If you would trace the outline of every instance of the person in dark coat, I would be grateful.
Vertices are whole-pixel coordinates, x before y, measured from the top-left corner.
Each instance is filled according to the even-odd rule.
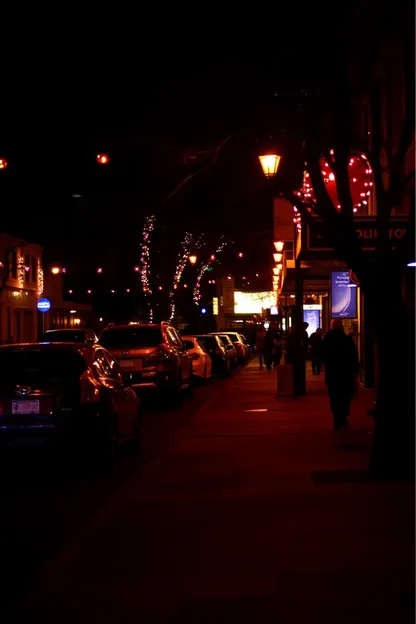
[[[312,372],[313,375],[320,375],[321,370],[322,358],[322,342],[323,344],[322,329],[318,327],[315,332],[312,333],[309,339],[310,351],[311,356]]]
[[[345,334],[341,319],[334,319],[331,324],[331,329],[326,335],[323,341],[323,348],[322,353],[325,366],[325,379],[327,386],[331,409],[334,420],[334,428],[337,430],[347,426],[350,409],[351,400],[354,392],[355,382],[355,378],[359,371],[359,362],[358,353],[353,338]]]
[[[264,348],[265,361],[267,370],[271,370],[274,358],[275,338],[274,333],[270,325],[265,335]]]

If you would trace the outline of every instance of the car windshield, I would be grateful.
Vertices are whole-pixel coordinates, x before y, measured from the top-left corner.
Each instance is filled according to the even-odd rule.
[[[84,331],[75,329],[73,330],[56,330],[46,331],[43,335],[42,342],[71,342],[82,343],[86,340]]]
[[[30,383],[35,379],[65,380],[79,378],[87,368],[86,362],[81,355],[73,351],[56,349],[50,351],[33,349],[28,351],[22,350],[0,350],[0,368],[1,372],[0,383],[3,381],[21,383]]]
[[[195,347],[194,343],[190,340],[184,340],[185,348],[187,350],[191,350],[195,348]]]
[[[215,337],[201,336],[197,338],[199,341],[206,349],[210,350],[215,349],[218,345]]]
[[[99,341],[101,345],[108,349],[126,347],[142,347],[157,346],[163,342],[162,331],[156,327],[140,327],[136,326],[131,328],[125,328],[105,330],[101,336]]]
[[[228,345],[232,343],[231,342],[230,338],[226,335],[220,335],[219,337],[222,342],[224,345]]]
[[[241,340],[239,336],[235,334],[226,334],[234,344],[235,343],[241,342]]]

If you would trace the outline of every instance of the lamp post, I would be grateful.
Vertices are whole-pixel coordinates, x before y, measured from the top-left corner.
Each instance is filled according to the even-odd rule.
[[[296,245],[299,232],[294,231],[294,252],[296,261],[295,270],[296,292],[296,309],[295,332],[290,338],[293,350],[293,372],[294,392],[295,396],[303,396],[306,392],[306,380],[305,351],[303,325],[303,281],[300,260],[296,258]],[[269,179],[273,178],[276,174],[280,163],[281,157],[275,152],[269,152],[258,156],[265,177]],[[276,279],[281,277],[282,266],[281,262],[284,243],[283,241],[275,241],[274,244],[275,249],[274,258],[276,265],[273,270],[274,276],[274,285],[279,282]]]

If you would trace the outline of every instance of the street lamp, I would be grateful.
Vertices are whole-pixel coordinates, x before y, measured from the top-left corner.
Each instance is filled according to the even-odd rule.
[[[264,174],[267,178],[271,178],[275,176],[280,163],[281,157],[276,154],[264,154],[259,156],[259,160]]]
[[[277,241],[273,243],[277,252],[280,253],[283,251],[284,243],[283,241]]]
[[[190,255],[189,258],[189,262],[193,265],[195,265],[197,261],[197,256],[195,255]]]
[[[108,155],[109,154],[97,154],[96,159],[97,163],[101,165],[105,165],[109,164],[110,159]]]

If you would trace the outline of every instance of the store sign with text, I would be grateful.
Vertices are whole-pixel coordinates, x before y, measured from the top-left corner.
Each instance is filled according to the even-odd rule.
[[[363,249],[368,250],[375,249],[378,236],[378,226],[375,217],[364,217],[355,219],[357,237],[361,242]],[[309,250],[328,250],[333,249],[330,244],[329,240],[322,233],[322,229],[321,222],[317,220],[316,225],[308,225],[308,229],[306,247]],[[394,218],[390,220],[389,236],[393,246],[399,242],[406,234],[408,225],[406,219],[398,219]]]

